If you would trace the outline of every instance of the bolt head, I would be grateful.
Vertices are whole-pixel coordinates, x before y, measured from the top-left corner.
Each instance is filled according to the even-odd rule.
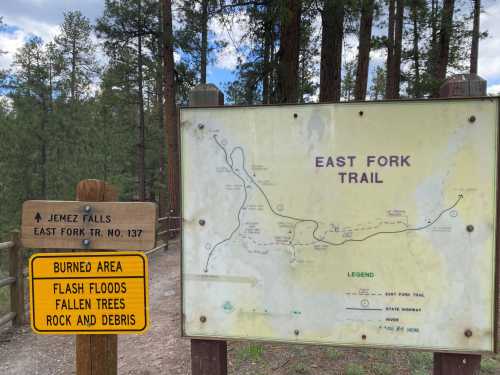
[[[203,128],[204,130],[205,125],[201,123],[199,124],[198,125],[198,129],[202,130]]]
[[[470,233],[474,231],[474,226],[469,224],[469,225],[466,226],[466,230]]]
[[[468,337],[468,338],[472,336],[472,331],[469,329],[467,329],[464,333],[465,336]]]
[[[296,330],[295,328],[294,333],[297,337],[298,336],[300,332],[297,328]]]
[[[207,223],[206,222],[204,219],[200,219],[199,221],[199,225],[202,226],[203,226]]]
[[[359,111],[359,116],[363,116],[364,114],[364,112],[363,111]]]
[[[91,243],[90,240],[86,239],[85,238],[82,242],[83,246],[88,247],[90,244]]]
[[[296,113],[294,113],[293,116],[294,118],[298,118],[298,114]]]
[[[90,205],[86,205],[84,208],[84,210],[87,214],[88,213],[91,211],[91,207]]]
[[[205,323],[207,320],[208,319],[204,316],[200,316],[200,321],[201,323]]]
[[[476,117],[473,115],[471,116],[470,116],[468,120],[470,123],[474,123],[476,121]]]

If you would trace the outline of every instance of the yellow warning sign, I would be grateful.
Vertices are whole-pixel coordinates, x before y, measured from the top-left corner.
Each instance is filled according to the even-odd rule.
[[[90,253],[52,253],[36,254],[31,257],[29,263],[31,318],[31,324],[34,331],[43,334],[78,334],[93,333],[97,334],[140,333],[146,331],[149,325],[148,286],[148,273],[147,260],[144,254],[136,252],[94,252]]]

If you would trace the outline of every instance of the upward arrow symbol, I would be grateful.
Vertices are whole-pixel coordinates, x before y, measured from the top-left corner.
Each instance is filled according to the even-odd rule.
[[[38,211],[35,217],[35,219],[37,222],[38,224],[42,219],[42,218],[39,212]]]

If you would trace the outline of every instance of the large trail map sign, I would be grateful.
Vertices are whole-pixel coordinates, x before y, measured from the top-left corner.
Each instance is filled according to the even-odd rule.
[[[222,108],[184,108],[181,112],[183,227],[183,333],[188,336],[362,346],[404,347],[456,351],[492,351],[494,338],[494,298],[498,100],[488,99]]]

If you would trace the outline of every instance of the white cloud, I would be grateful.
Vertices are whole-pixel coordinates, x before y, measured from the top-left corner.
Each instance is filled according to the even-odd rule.
[[[18,18],[13,21],[6,18],[4,18],[5,24],[14,26],[18,29],[12,32],[0,32],[0,49],[8,53],[0,55],[0,69],[9,68],[13,60],[18,49],[21,48],[30,36],[35,35],[40,37],[45,41],[50,41],[58,33],[59,27],[56,25],[52,25],[40,22],[27,18]]]
[[[487,91],[488,94],[491,95],[500,95],[500,84],[493,84],[495,85],[488,86]]]
[[[220,69],[235,70],[239,63],[239,59],[243,62],[245,62],[245,56],[243,52],[245,46],[239,43],[245,34],[248,27],[248,17],[244,15],[236,15],[233,18],[231,23],[224,24],[215,18],[211,20],[209,27],[211,32],[214,34],[215,39],[223,42],[227,45],[222,50],[217,52],[215,59],[215,66]]]
[[[500,16],[500,2],[495,2],[486,5],[484,12],[481,16],[481,30],[487,30],[489,34],[489,38],[480,41],[479,50],[478,73],[483,77],[489,81],[500,81],[500,23],[498,20]]]

